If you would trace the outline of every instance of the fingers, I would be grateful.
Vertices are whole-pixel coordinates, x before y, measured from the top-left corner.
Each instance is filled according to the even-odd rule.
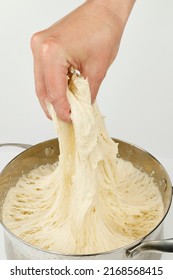
[[[47,99],[47,92],[45,82],[44,75],[43,71],[42,66],[39,60],[36,59],[34,62],[34,70],[35,84],[35,88],[37,96],[39,100],[40,104],[44,111],[47,117],[50,118],[50,116],[48,112],[45,100]]]
[[[45,82],[47,93],[47,97],[48,101],[52,104],[59,118],[67,122],[70,122],[70,107],[67,98],[66,94],[67,88],[67,74],[69,65],[65,59],[65,55],[61,53],[61,49],[60,48],[57,44],[52,41],[49,41],[42,46],[41,55],[41,57],[43,68]]]
[[[61,48],[52,40],[43,41],[34,38],[34,44],[32,41],[32,47],[34,58],[34,69],[35,83],[36,93],[38,97],[40,103],[47,117],[50,118],[47,108],[46,104],[46,100],[50,102],[53,106],[56,112],[58,117],[64,121],[69,122],[71,121],[70,116],[70,107],[66,96],[67,86],[67,75],[69,64],[66,62],[65,55],[61,53]],[[38,33],[37,36],[41,36]]]
[[[47,117],[50,118],[45,101],[47,98],[47,94],[44,76],[43,69],[41,62],[40,54],[39,50],[43,39],[41,34],[42,34],[41,32],[33,35],[31,39],[31,48],[33,53],[34,61],[34,72],[35,86],[35,90],[40,103]]]

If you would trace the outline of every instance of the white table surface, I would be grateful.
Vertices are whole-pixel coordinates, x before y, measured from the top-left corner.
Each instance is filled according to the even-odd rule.
[[[0,172],[3,168],[10,160],[11,159],[20,152],[20,149],[18,148],[14,148],[8,147],[8,149],[6,148],[1,148],[0,153]],[[173,238],[173,202],[170,209],[170,210],[164,221],[164,238]],[[157,158],[162,164],[166,169],[169,175],[172,182],[173,182],[173,159],[171,158],[158,158],[157,156]],[[0,225],[0,260],[5,260],[6,258],[4,245],[3,232],[2,225]],[[165,253],[162,255],[162,259],[171,260],[173,260],[173,253]]]

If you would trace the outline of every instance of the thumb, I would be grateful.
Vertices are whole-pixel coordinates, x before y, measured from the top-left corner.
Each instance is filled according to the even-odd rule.
[[[105,76],[105,73],[98,71],[98,69],[92,66],[88,68],[88,67],[85,68],[82,74],[85,78],[87,78],[89,83],[91,94],[91,99],[92,103],[94,102],[96,98],[101,84]]]

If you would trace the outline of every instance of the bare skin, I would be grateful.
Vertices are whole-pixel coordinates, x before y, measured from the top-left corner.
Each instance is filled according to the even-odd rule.
[[[78,8],[50,27],[40,32],[35,33],[32,37],[31,44],[34,60],[34,69],[36,93],[43,109],[49,118],[49,115],[46,106],[46,101],[51,102],[56,112],[58,117],[64,121],[70,122],[70,107],[66,96],[67,84],[67,74],[71,66],[80,71],[81,74],[88,79],[91,91],[91,97],[93,102],[95,100],[100,86],[106,74],[109,67],[116,57],[125,25],[133,7],[135,0],[88,0]]]

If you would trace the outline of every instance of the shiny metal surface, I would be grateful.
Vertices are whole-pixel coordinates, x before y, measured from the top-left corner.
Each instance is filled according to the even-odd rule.
[[[165,210],[163,218],[159,225],[151,232],[143,238],[126,247],[98,254],[88,255],[65,255],[42,250],[24,242],[11,233],[3,224],[5,236],[5,246],[8,259],[125,259],[129,258],[140,259],[156,259],[160,258],[159,252],[173,252],[172,248],[173,246],[173,239],[167,240],[160,240],[163,238],[162,231],[163,222],[171,204],[172,196],[172,189],[170,179],[165,169],[155,158],[145,151],[138,147],[128,143],[121,141],[117,139],[113,139],[114,141],[119,143],[119,157],[131,162],[136,167],[150,175],[151,173],[162,195]],[[57,139],[53,139],[31,147],[13,159],[3,170],[0,175],[0,221],[1,219],[3,201],[9,189],[14,186],[18,179],[22,174],[27,173],[31,170],[43,164],[57,162],[59,155],[59,147]],[[154,241],[160,239],[159,243]],[[154,251],[158,253],[151,253]]]
[[[142,242],[142,243],[138,245],[133,248],[127,250],[127,256],[131,257],[135,257],[134,256],[141,253],[142,252],[148,251],[153,252],[166,252],[173,253],[173,238],[169,238],[171,239],[161,240],[148,241]]]
[[[19,147],[25,149],[27,149],[31,147],[31,145],[30,144],[16,143],[2,143],[4,144],[0,144],[0,147],[6,147],[10,146]]]

